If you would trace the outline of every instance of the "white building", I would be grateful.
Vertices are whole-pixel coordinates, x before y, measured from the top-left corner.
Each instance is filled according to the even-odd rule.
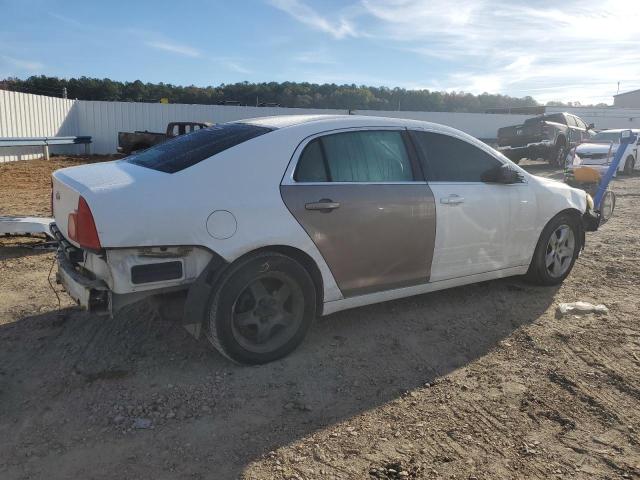
[[[635,90],[614,95],[614,107],[623,108],[640,108],[640,89]]]

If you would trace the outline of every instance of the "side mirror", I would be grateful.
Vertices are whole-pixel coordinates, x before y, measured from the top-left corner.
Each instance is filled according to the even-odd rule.
[[[588,129],[591,130],[595,128],[595,124],[594,123],[590,123],[589,125],[588,123]]]
[[[522,183],[523,177],[517,170],[513,169],[507,164],[504,164],[485,171],[481,176],[482,182],[489,183],[509,184]]]

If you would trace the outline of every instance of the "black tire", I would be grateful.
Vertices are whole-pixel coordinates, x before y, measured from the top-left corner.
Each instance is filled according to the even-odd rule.
[[[303,340],[316,315],[316,292],[314,282],[305,268],[294,259],[276,252],[263,252],[243,259],[232,265],[222,276],[210,298],[205,326],[208,338],[213,346],[222,354],[233,361],[244,364],[263,364],[282,358],[295,349]]]
[[[550,165],[558,167],[565,167],[567,152],[566,145],[561,139],[556,145],[552,151],[552,154],[550,158]]]
[[[561,213],[550,220],[541,233],[526,277],[532,283],[540,285],[556,285],[562,283],[571,271],[582,247],[582,236],[578,218],[568,213]],[[566,227],[570,230],[573,240],[573,245],[571,254],[564,248],[559,248],[560,231],[561,227]],[[552,236],[555,236],[555,246],[552,245]],[[567,242],[571,243],[568,237]],[[569,247],[565,243],[564,247]]]
[[[623,174],[627,176],[631,176],[633,173],[634,166],[635,160],[633,156],[628,156],[626,159],[623,171]]]

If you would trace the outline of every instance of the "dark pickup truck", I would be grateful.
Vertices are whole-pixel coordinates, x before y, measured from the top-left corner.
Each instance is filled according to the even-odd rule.
[[[567,154],[572,147],[591,138],[595,133],[593,124],[587,125],[583,120],[576,116],[568,113],[551,113],[525,120],[524,124],[499,128],[497,135],[498,150],[517,164],[523,158],[537,159],[542,158],[554,165],[564,165],[564,160]]]
[[[118,145],[117,149],[119,153],[129,154],[133,152],[146,149],[152,146],[163,142],[171,138],[195,131],[204,128],[210,127],[213,124],[206,122],[170,122],[167,126],[166,133],[158,133],[145,131],[123,132],[118,132]]]

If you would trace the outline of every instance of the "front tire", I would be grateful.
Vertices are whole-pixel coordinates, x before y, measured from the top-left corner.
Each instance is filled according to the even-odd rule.
[[[623,170],[623,174],[627,176],[631,176],[633,173],[634,166],[635,160],[633,156],[628,156],[625,162],[624,168]]]
[[[567,152],[566,146],[564,142],[560,141],[555,147],[552,152],[550,163],[552,166],[561,167],[565,168]]]
[[[555,217],[546,225],[541,234],[532,259],[527,276],[528,280],[535,284],[548,286],[562,283],[570,273],[581,249],[581,238],[578,220],[575,216],[565,213],[561,213]]]
[[[316,314],[316,292],[313,280],[305,268],[291,257],[275,252],[264,252],[246,258],[231,266],[220,280],[218,288],[212,293],[209,304],[206,329],[211,344],[221,353],[235,362],[246,364],[264,364],[286,356],[302,342]]]

